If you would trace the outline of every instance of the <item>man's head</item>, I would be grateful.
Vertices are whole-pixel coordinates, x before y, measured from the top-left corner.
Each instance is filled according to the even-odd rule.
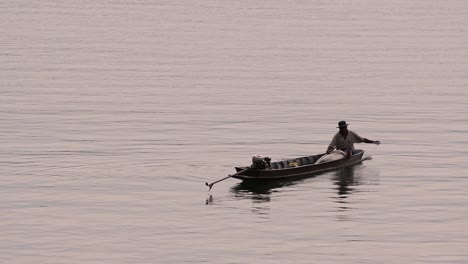
[[[347,130],[348,123],[347,125],[346,121],[340,121],[338,123],[338,127],[336,127],[340,129],[341,130],[345,130],[343,131]]]

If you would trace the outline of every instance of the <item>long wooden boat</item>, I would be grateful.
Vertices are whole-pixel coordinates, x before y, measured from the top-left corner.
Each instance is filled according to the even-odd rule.
[[[237,173],[229,176],[242,180],[268,180],[283,179],[295,177],[305,176],[326,171],[332,170],[356,164],[370,158],[370,156],[364,157],[364,150],[358,150],[356,149],[350,158],[343,158],[326,162],[321,162],[318,160],[327,154],[324,153],[310,156],[306,156],[297,158],[278,161],[269,163],[269,158],[264,158],[258,157],[257,160],[266,160],[266,166],[257,166],[255,160],[255,156],[254,156],[252,165],[243,167],[235,167]]]

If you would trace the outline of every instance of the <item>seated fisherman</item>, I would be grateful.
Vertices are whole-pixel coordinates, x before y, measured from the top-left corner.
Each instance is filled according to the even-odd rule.
[[[360,137],[359,135],[354,132],[347,129],[348,124],[344,121],[340,121],[338,124],[339,132],[336,133],[328,147],[326,153],[328,154],[335,148],[344,151],[346,154],[346,158],[350,158],[353,154],[354,147],[354,143],[370,143],[379,145],[381,141],[375,141]]]

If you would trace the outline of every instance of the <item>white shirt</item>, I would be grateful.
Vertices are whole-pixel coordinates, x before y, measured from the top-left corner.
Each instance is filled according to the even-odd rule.
[[[333,138],[329,146],[329,149],[333,149],[331,148],[336,147],[336,149],[343,149],[347,148],[354,149],[354,143],[359,143],[363,142],[363,138],[359,136],[359,135],[352,131],[348,130],[348,134],[346,138],[346,139],[339,133],[341,132],[337,132]]]

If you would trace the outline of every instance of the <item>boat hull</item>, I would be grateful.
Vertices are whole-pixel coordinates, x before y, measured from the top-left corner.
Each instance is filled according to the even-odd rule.
[[[361,150],[356,150],[355,154],[348,159],[345,158],[328,162],[316,164],[311,163],[295,167],[290,167],[270,169],[259,170],[248,167],[235,167],[237,173],[231,177],[242,180],[267,180],[284,179],[311,175],[327,171],[333,170],[352,165],[357,164],[370,157],[363,157],[365,151]],[[309,156],[308,158],[316,161],[325,154],[318,154],[320,155]],[[305,156],[294,160],[298,160],[306,158]]]

